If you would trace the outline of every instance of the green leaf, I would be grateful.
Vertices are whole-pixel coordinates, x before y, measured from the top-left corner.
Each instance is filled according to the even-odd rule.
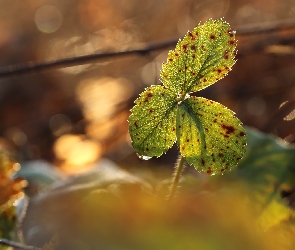
[[[286,201],[282,200],[281,191],[291,191],[295,189],[295,170],[294,166],[295,156],[295,147],[287,144],[280,138],[270,135],[268,135],[253,129],[247,128],[247,138],[249,146],[244,158],[240,163],[235,171],[231,173],[232,176],[241,178],[242,176],[244,182],[250,186],[253,191],[251,197],[260,211],[260,222],[262,227],[266,229],[289,218],[290,214],[290,208],[286,206]]]
[[[132,139],[132,143],[138,154],[142,156],[160,156],[168,150],[173,145],[176,140],[176,120],[177,102],[170,92],[162,86],[151,86],[145,90],[135,102],[136,104],[131,111],[132,113],[129,119],[130,128],[129,126],[130,135]]]
[[[184,94],[201,90],[209,86],[225,76],[231,69],[235,62],[234,58],[236,45],[235,33],[231,31],[230,26],[221,19],[215,21],[210,19],[202,25],[199,24],[192,32],[188,32],[184,39],[179,41],[176,46],[176,49],[169,51],[167,62],[163,64],[161,75],[163,84],[172,91],[177,94]]]
[[[163,86],[152,86],[144,91],[136,101],[129,120],[129,130],[133,146],[139,155],[151,157],[160,156],[170,148],[176,140],[180,148],[180,152],[190,164],[194,164],[197,170],[205,170],[210,174],[222,173],[226,169],[234,167],[244,154],[246,144],[245,131],[241,126],[240,120],[234,116],[234,113],[222,105],[203,98],[190,97],[189,93],[201,90],[221,79],[230,71],[235,62],[234,58],[236,45],[235,33],[231,31],[230,26],[221,19],[214,21],[210,19],[203,25],[199,25],[178,42],[175,50],[169,51],[167,62],[163,64],[161,75]]]
[[[241,124],[240,120],[235,117],[233,112],[220,104],[204,98],[198,97],[192,97],[187,99],[179,105],[177,116],[177,139],[181,154],[186,157],[187,162],[194,165],[197,170],[202,170],[207,169],[207,173],[212,174],[220,172],[222,173],[225,169],[229,169],[236,165],[245,152],[246,138],[246,133]]]

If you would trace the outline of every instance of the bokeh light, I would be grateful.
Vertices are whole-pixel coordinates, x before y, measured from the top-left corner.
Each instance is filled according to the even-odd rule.
[[[52,33],[57,31],[60,27],[62,23],[62,18],[63,20],[62,14],[58,8],[54,6],[50,5],[46,5],[41,7],[36,11],[35,16],[35,22],[37,27],[40,32],[47,33]]]

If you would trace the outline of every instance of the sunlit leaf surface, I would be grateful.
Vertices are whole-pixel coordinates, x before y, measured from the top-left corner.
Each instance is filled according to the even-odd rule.
[[[130,132],[133,142],[133,146],[141,156],[160,156],[170,148],[174,143],[176,139],[176,119],[177,103],[175,99],[168,90],[161,86],[151,86],[145,90],[135,102],[136,106],[132,110],[132,114],[129,119],[130,127]]]
[[[193,164],[198,170],[202,170],[207,166],[207,173],[212,174],[219,171],[222,172],[236,165],[243,155],[245,151],[246,137],[245,139],[246,132],[240,124],[240,121],[235,117],[233,112],[220,104],[204,98],[191,97],[180,104],[179,106],[177,118],[177,135],[180,151],[183,156],[185,156],[188,163]]]
[[[192,32],[188,32],[184,39],[179,41],[176,46],[176,49],[169,51],[167,62],[163,64],[161,75],[162,81],[164,85],[176,94],[194,92],[207,87],[225,76],[231,69],[235,62],[234,58],[236,45],[235,33],[231,31],[230,26],[221,19],[217,20],[209,20],[203,25],[198,25]]]
[[[199,25],[178,42],[175,50],[169,51],[167,62],[163,64],[161,75],[163,86],[152,86],[146,89],[135,102],[136,104],[129,119],[129,129],[133,146],[138,154],[142,156],[160,156],[172,146],[176,139],[182,156],[186,158],[187,162],[194,165],[197,170],[204,170],[210,174],[222,173],[236,165],[245,152],[246,134],[239,119],[235,117],[233,112],[220,104],[203,98],[190,97],[189,93],[201,90],[221,79],[230,71],[235,62],[234,58],[236,45],[235,33],[231,31],[230,26],[221,19],[214,21],[210,19],[203,25]]]

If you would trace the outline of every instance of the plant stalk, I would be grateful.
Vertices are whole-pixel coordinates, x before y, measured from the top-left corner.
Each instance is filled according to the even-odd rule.
[[[180,178],[184,169],[184,165],[185,159],[184,157],[180,155],[178,159],[176,166],[175,164],[175,169],[173,175],[172,182],[169,190],[170,190],[168,195],[167,197],[167,201],[170,202],[175,196],[176,190],[177,190]]]

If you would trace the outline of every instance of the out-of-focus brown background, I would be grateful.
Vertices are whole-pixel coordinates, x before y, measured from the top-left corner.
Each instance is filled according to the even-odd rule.
[[[0,134],[4,143],[8,144],[19,162],[41,159],[51,162],[68,174],[81,171],[102,157],[107,157],[126,168],[147,163],[137,159],[129,140],[127,119],[134,100],[145,87],[151,84],[160,84],[159,71],[167,56],[168,48],[158,51],[153,51],[144,55],[136,55],[100,60],[88,64],[8,77],[0,79]],[[222,17],[235,29],[246,25],[255,30],[256,24],[295,19],[295,0],[209,0],[205,1],[183,0],[142,1],[132,0],[62,0],[42,0],[12,1],[0,0],[0,67],[33,61],[41,62],[100,52],[126,50],[141,44],[146,45],[180,38],[199,23],[211,18],[215,19]],[[292,113],[292,103],[295,99],[295,27],[272,32],[244,35],[237,34],[238,44],[238,61],[227,77],[197,94],[221,103],[235,111],[244,124],[275,134],[291,142],[294,140],[295,126]],[[158,164],[175,161],[178,151],[174,148],[166,155],[158,160]],[[287,111],[280,113],[280,106],[284,103],[289,106]]]

